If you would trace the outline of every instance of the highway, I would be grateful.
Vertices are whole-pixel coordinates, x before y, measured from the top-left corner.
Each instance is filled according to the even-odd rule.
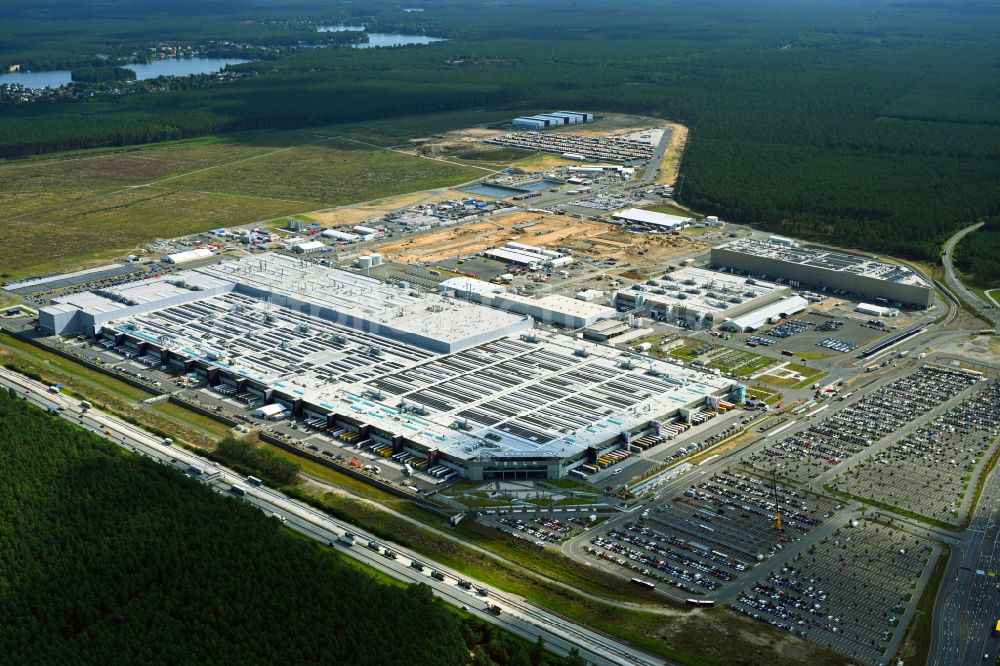
[[[995,575],[1000,569],[1000,474],[995,470],[984,484],[982,494],[968,530],[952,543],[952,554],[936,600],[929,664],[933,666],[946,666],[974,663],[988,654],[995,658],[1000,648],[1000,639],[993,637],[993,629],[1000,616],[1000,581]]]
[[[995,326],[1000,325],[1000,310],[995,306],[986,302],[976,294],[967,288],[965,284],[955,274],[953,263],[953,251],[962,238],[981,227],[983,223],[979,223],[965,228],[953,235],[945,244],[942,256],[942,262],[945,269],[945,283],[985,319]]]
[[[248,492],[243,499],[281,520],[286,526],[319,541],[336,547],[341,553],[366,563],[401,581],[426,583],[444,601],[463,608],[482,619],[494,623],[531,642],[543,636],[547,649],[565,656],[575,647],[585,660],[598,666],[646,665],[650,666],[673,663],[638,650],[616,639],[537,606],[520,597],[500,591],[432,562],[393,543],[378,539],[348,523],[333,519],[324,513],[265,486],[252,486],[236,473],[186,450],[165,444],[159,438],[99,410],[82,410],[78,401],[61,394],[50,393],[47,386],[0,367],[0,386],[13,388],[31,402],[43,408],[53,404],[61,408],[60,415],[73,423],[107,438],[120,446],[185,471],[193,464],[206,471],[206,477],[218,470],[221,476],[206,482],[220,493],[237,499],[231,488],[236,482]],[[338,543],[338,537],[349,531],[358,537],[354,547]],[[485,610],[487,602],[499,606],[501,613],[497,617]],[[444,574],[444,581],[432,579],[429,574],[432,568]],[[460,579],[472,583],[473,589],[468,591],[456,585]],[[424,565],[422,572],[410,566],[413,560]],[[394,560],[385,555],[389,549],[397,555]],[[366,545],[370,540],[378,543],[374,548]],[[486,591],[486,596],[477,592],[476,587]]]

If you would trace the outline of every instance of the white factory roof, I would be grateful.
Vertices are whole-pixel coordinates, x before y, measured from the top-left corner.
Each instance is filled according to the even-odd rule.
[[[491,248],[484,251],[483,254],[490,257],[520,264],[542,263],[547,257],[536,254],[520,250],[508,248]]]
[[[301,251],[309,251],[322,249],[326,247],[321,241],[311,240],[313,241],[304,241],[293,244],[293,249],[297,249]]]
[[[865,303],[861,303],[856,306],[855,310],[861,313],[876,316],[895,316],[899,314],[899,310],[894,308]]]
[[[689,224],[693,218],[688,218],[652,211],[634,208],[624,210],[615,213],[611,216],[616,219],[632,222],[652,225],[671,229]]]
[[[270,403],[272,404],[267,404],[260,407],[255,410],[256,415],[266,418],[272,417],[285,411],[285,407],[279,403]]]
[[[673,304],[691,310],[697,310],[706,314],[724,311],[750,301],[772,295],[774,300],[791,291],[788,286],[740,275],[691,267],[683,267],[660,278],[654,286],[645,286],[642,292],[645,301],[651,303]],[[634,290],[625,290],[623,293],[635,296]]]
[[[319,234],[322,236],[337,239],[339,240],[352,241],[360,239],[360,236],[356,234],[345,232],[334,229],[326,229]]]
[[[496,307],[503,308],[505,303],[518,303],[527,305],[554,313],[587,319],[613,317],[616,313],[616,309],[600,304],[576,299],[560,295],[549,295],[539,298],[535,298],[519,294],[505,293],[496,296],[494,300]]]
[[[451,290],[459,292],[472,293],[484,295],[507,291],[504,286],[469,277],[460,276],[447,279],[439,283],[439,290]]]
[[[734,252],[807,266],[820,269],[842,272],[897,283],[926,287],[930,286],[922,275],[907,266],[882,261],[862,256],[813,247],[805,247],[779,242],[749,238],[743,238],[722,245],[715,249]]]
[[[737,328],[741,330],[754,330],[766,324],[772,319],[783,315],[790,316],[805,310],[808,304],[806,300],[800,296],[794,295],[740,316],[728,320],[723,324],[728,328]]]
[[[130,306],[147,304],[170,299],[176,296],[188,296],[193,291],[203,291],[228,286],[229,282],[193,271],[182,271],[166,278],[151,278],[109,287],[96,291],[81,292],[57,297],[49,307],[63,312],[75,309],[96,313],[108,313],[117,311]]]
[[[275,294],[314,309],[328,309],[337,318],[352,318],[368,327],[383,328],[401,335],[416,336],[450,345],[463,345],[496,337],[509,329],[520,330],[531,325],[521,317],[431,293],[413,290],[355,273],[322,266],[312,262],[279,254],[268,253],[197,269],[202,272],[238,283],[241,290]]]
[[[169,263],[178,264],[200,259],[211,257],[213,256],[212,251],[206,248],[198,248],[192,250],[171,254],[164,257],[164,261]]]
[[[563,457],[582,453],[586,447],[611,443],[622,430],[633,430],[731,388],[732,381],[694,368],[643,357],[546,331],[510,332],[453,353],[438,353],[383,336],[381,330],[363,330],[317,315],[323,305],[303,310],[234,290],[197,301],[183,303],[107,324],[119,332],[164,345],[178,353],[217,366],[228,375],[247,378],[286,397],[302,399],[307,409],[349,416],[391,434],[401,435],[429,451],[438,450],[464,460],[481,457]],[[299,262],[282,256],[265,274],[291,285],[302,284],[304,276],[295,270]],[[460,303],[462,318],[510,316],[481,305]],[[329,288],[333,279],[348,278],[335,271],[326,273],[324,288],[301,287],[309,294]],[[374,290],[371,280],[358,276],[352,283]],[[251,260],[229,263],[246,272]],[[566,298],[577,309],[592,305]],[[562,306],[564,299],[538,299]],[[242,278],[254,280],[252,271]],[[402,410],[401,405],[420,411]]]

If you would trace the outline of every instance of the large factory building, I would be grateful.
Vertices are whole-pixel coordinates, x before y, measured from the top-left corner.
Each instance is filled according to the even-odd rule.
[[[641,285],[635,285],[630,289],[615,292],[611,302],[617,307],[632,310],[637,309],[654,320],[676,323],[694,329],[718,326],[728,319],[756,310],[791,296],[791,287],[749,277],[692,267],[686,267]]]
[[[531,318],[460,299],[411,290],[282,255],[265,254],[174,274],[169,283],[147,280],[106,291],[68,297],[41,312],[40,324],[55,333],[87,332],[105,346],[124,350],[141,360],[202,377],[210,390],[240,399],[251,409],[269,408],[335,436],[348,434],[358,446],[410,453],[426,468],[446,469],[471,479],[560,478],[581,465],[592,464],[674,418],[690,418],[728,398],[737,386],[732,380],[690,366],[644,358],[640,364],[629,352],[531,328]]]
[[[715,265],[737,270],[766,279],[781,279],[788,282],[794,287],[801,286],[822,291],[842,291],[867,299],[897,303],[910,307],[925,308],[931,303],[932,286],[924,277],[909,267],[877,260],[862,256],[811,247],[804,247],[789,239],[774,237],[767,240],[741,239],[711,249],[711,262]]]

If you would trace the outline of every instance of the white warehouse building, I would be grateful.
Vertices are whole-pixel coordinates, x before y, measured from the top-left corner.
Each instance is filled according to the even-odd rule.
[[[201,259],[205,259],[214,256],[211,250],[204,248],[198,248],[192,250],[171,254],[164,257],[163,262],[171,264],[181,264]]]
[[[535,130],[540,130],[564,126],[593,122],[593,114],[568,111],[558,111],[546,114],[542,114],[526,117],[520,117],[513,119],[512,126],[516,128]]]
[[[670,231],[686,227],[695,222],[694,218],[684,217],[635,208],[631,208],[614,213],[612,218],[622,223],[647,226],[661,230]]]
[[[751,332],[771,323],[775,323],[780,319],[789,317],[804,311],[808,304],[802,296],[794,295],[777,302],[747,313],[738,317],[726,320],[720,327],[720,329],[733,332]]]

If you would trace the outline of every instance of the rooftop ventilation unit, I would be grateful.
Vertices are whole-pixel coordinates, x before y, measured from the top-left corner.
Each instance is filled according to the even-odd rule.
[[[584,347],[579,347],[574,350],[574,354],[579,357],[585,358],[589,356],[590,352]]]
[[[532,343],[536,343],[540,340],[537,335],[533,333],[525,333],[520,336],[520,340],[527,342]]]

